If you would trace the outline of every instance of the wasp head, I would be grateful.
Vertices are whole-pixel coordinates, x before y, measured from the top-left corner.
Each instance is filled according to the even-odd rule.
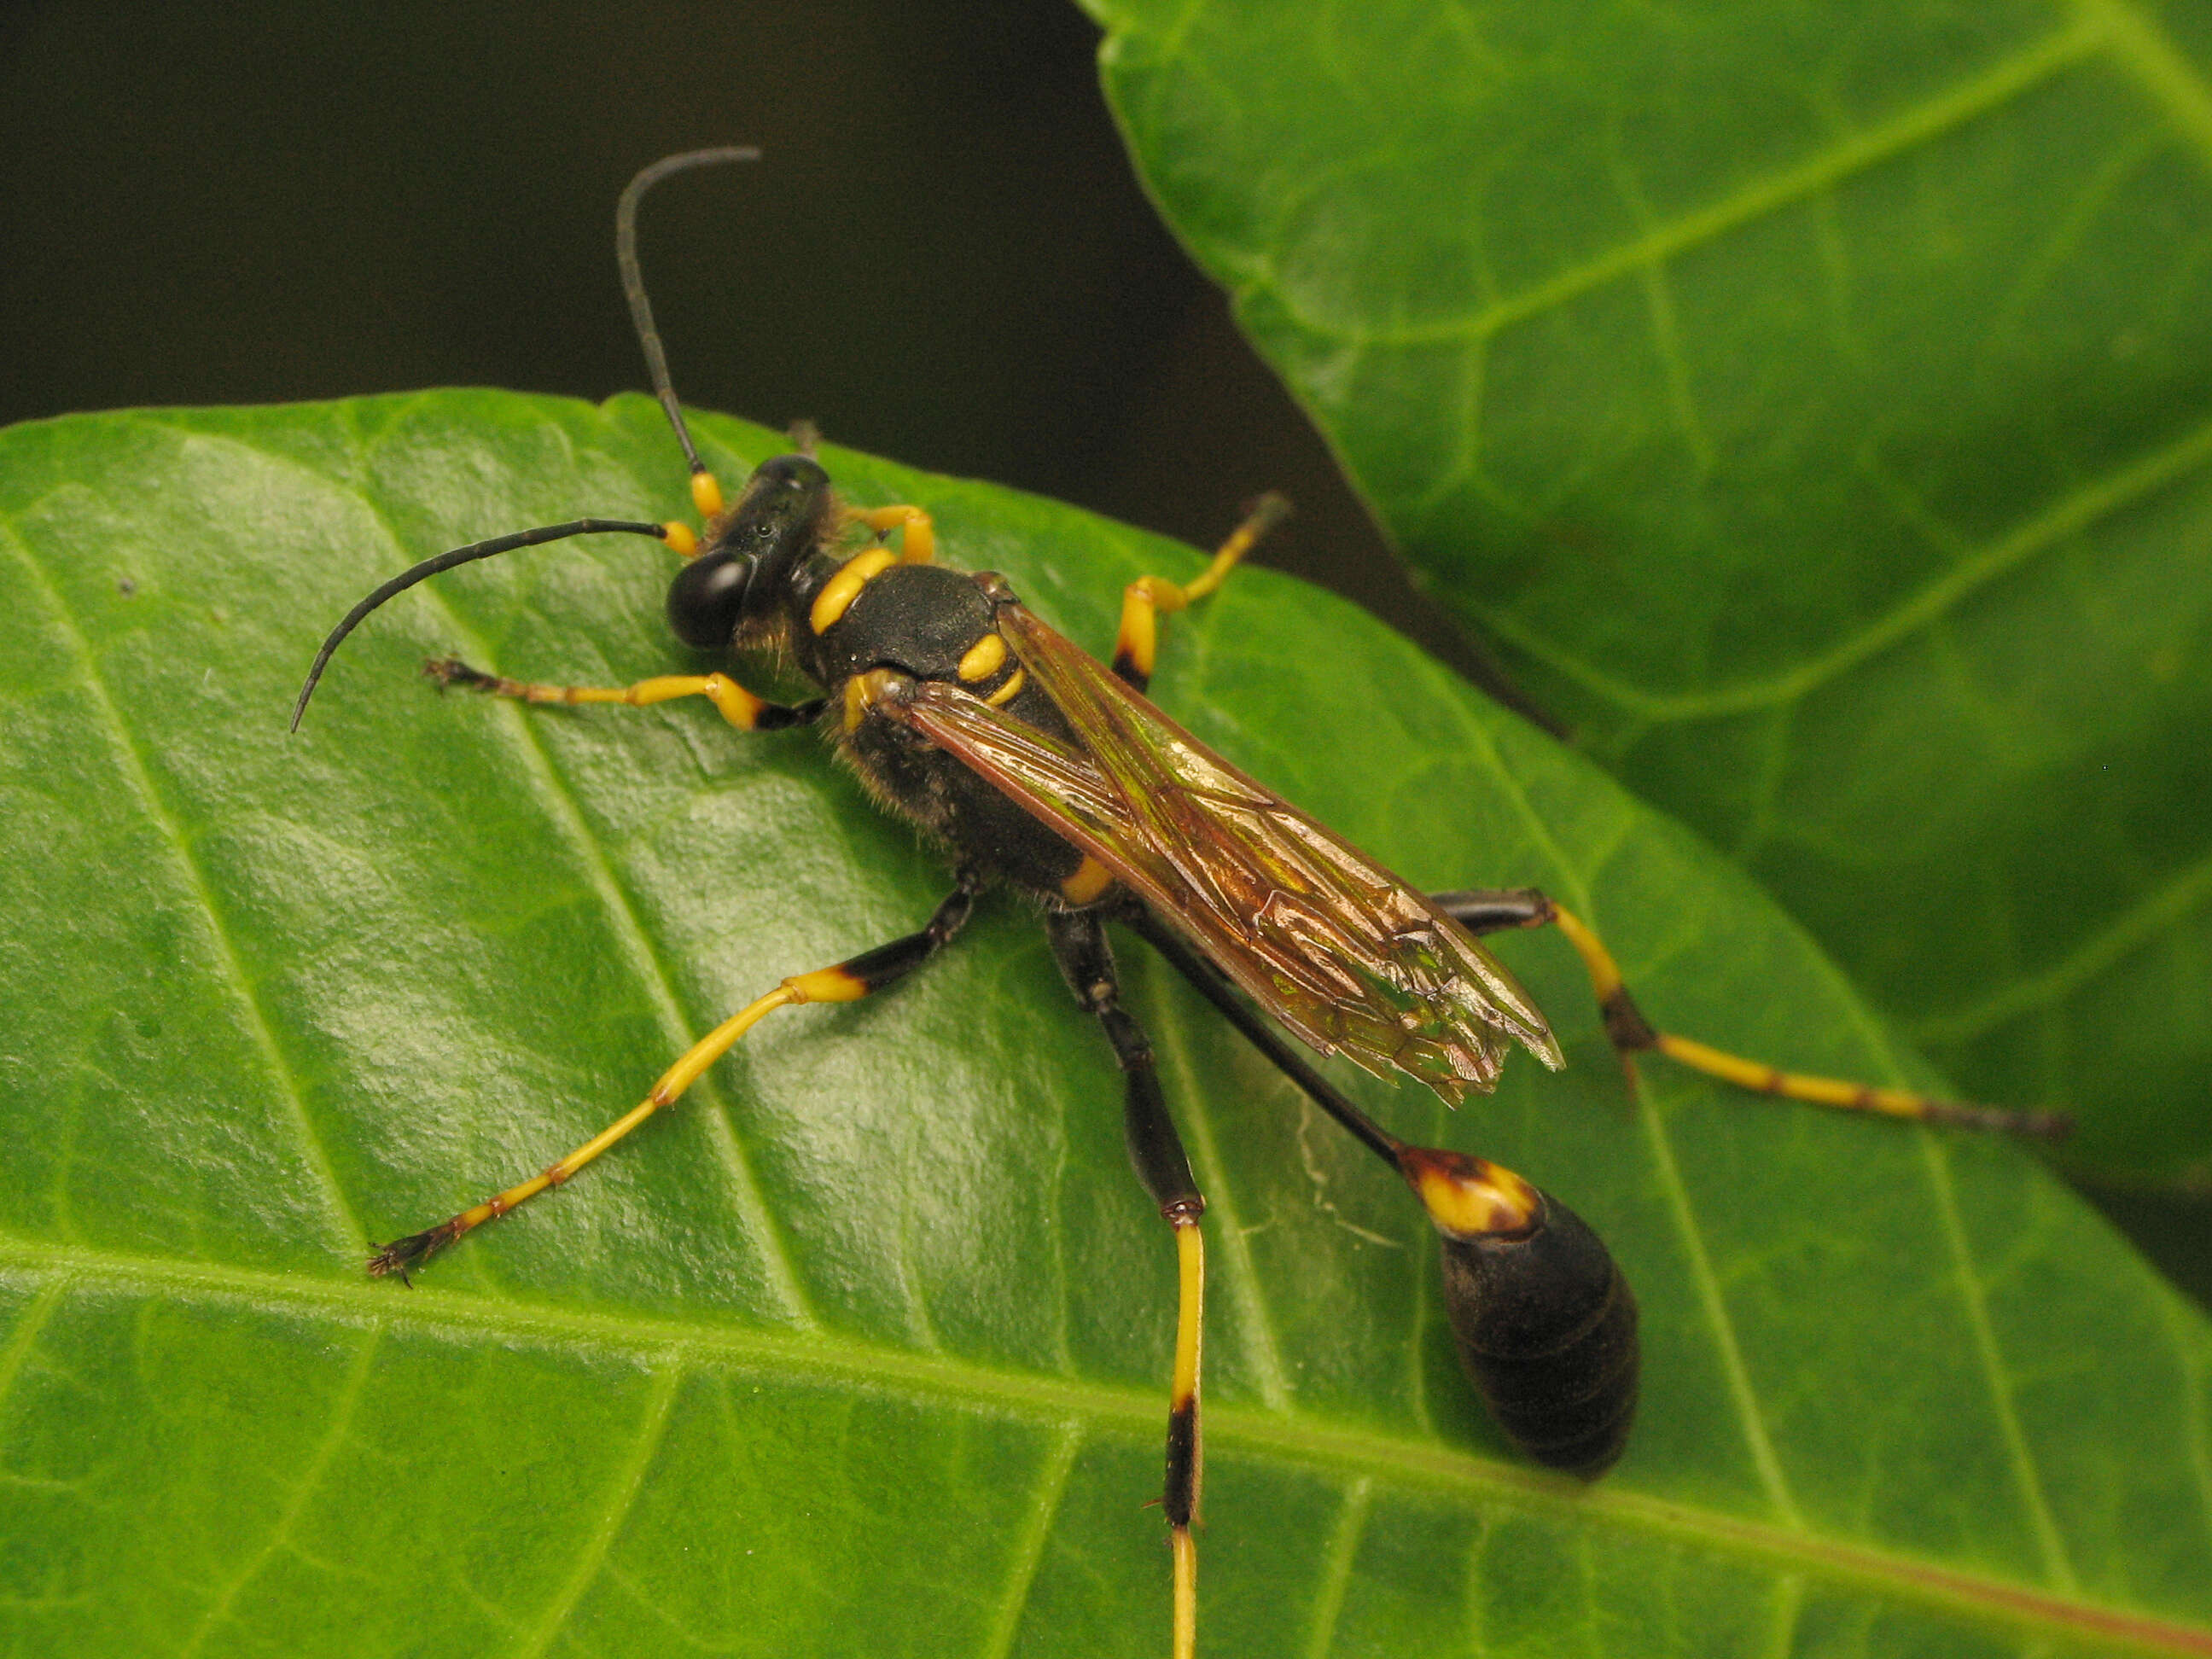
[[[791,453],[770,459],[756,468],[735,506],[710,529],[709,544],[677,574],[668,592],[667,617],[672,629],[684,642],[699,649],[717,650],[770,642],[783,617],[782,599],[799,565],[820,545],[836,519],[829,476],[815,460]]]

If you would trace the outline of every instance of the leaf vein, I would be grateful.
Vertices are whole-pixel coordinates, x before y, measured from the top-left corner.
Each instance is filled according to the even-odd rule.
[[[83,686],[107,730],[123,770],[154,829],[167,842],[207,928],[218,975],[238,1000],[250,1038],[263,1057],[300,1143],[306,1164],[318,1179],[338,1252],[358,1258],[367,1253],[367,1236],[348,1202],[306,1103],[304,1092],[279,1044],[215,899],[215,891],[192,852],[179,821],[162,794],[97,665],[91,643],[52,580],[10,520],[4,527],[7,539],[70,644]]]
[[[576,848],[630,967],[653,1004],[656,1017],[678,1052],[686,1051],[697,1041],[675,992],[673,977],[614,870],[613,862],[588,823],[580,803],[540,738],[526,710],[504,702],[498,711],[564,838]],[[709,1075],[693,1085],[710,1110],[701,1114],[733,1186],[732,1206],[761,1261],[767,1286],[792,1321],[808,1327],[818,1322],[803,1291],[784,1241],[767,1206],[722,1091]],[[489,653],[442,595],[426,587],[422,596],[481,659],[490,661]],[[356,489],[350,493],[391,542],[395,552],[404,552],[404,543],[375,501]]]
[[[2087,9],[2095,0],[2086,0],[2078,21],[1929,100],[1707,205],[1680,215],[1542,283],[1465,316],[1394,329],[1363,329],[1304,315],[1279,290],[1279,301],[1316,335],[1389,349],[1485,337],[1720,237],[1730,230],[1833,188],[1837,185],[2004,106],[2112,43],[2112,20]]]
[[[70,1276],[64,1273],[54,1276],[36,1293],[18,1318],[3,1350],[0,1348],[0,1404],[9,1398],[46,1322],[70,1286]]]
[[[2178,1294],[2167,1290],[2163,1297],[2164,1321],[2176,1348],[2188,1392],[2185,1410],[2185,1439],[2200,1500],[2200,1517],[2209,1539],[2212,1539],[2212,1443],[2208,1443],[2207,1419],[2208,1394],[2202,1346],[2196,1334],[2186,1328],[2187,1306]]]
[[[686,1367],[680,1355],[667,1355],[663,1367],[656,1373],[630,1452],[573,1568],[526,1640],[515,1650],[516,1659],[540,1659],[604,1566],[616,1539],[643,1488],[661,1443]]]
[[[237,1598],[286,1543],[350,1429],[370,1374],[371,1362],[381,1338],[381,1324],[369,1326],[332,1405],[329,1424],[283,1504],[268,1537],[258,1550],[235,1571],[218,1592],[180,1650],[179,1659],[191,1659],[203,1650],[209,1637],[228,1618]]]
[[[1182,1103],[1183,1125],[1194,1164],[1215,1224],[1211,1230],[1229,1282],[1234,1286],[1250,1365],[1263,1403],[1276,1410],[1287,1407],[1289,1393],[1277,1336],[1235,1196],[1222,1164],[1211,1115],[1189,1054],[1187,1024],[1172,1011],[1164,993],[1147,998],[1152,1026],[1159,1033],[1158,1055],[1164,1069],[1171,1066],[1176,1076],[1176,1100]]]
[[[2176,48],[2165,31],[2130,0],[2077,0],[2077,15],[2104,31],[2114,55],[2160,104],[2190,143],[2199,161],[2212,168],[2212,90]]]
[[[2031,559],[2212,462],[2212,422],[2206,422],[2169,445],[2081,485],[2027,521],[1963,556],[1940,576],[1859,629],[1780,675],[1709,691],[1678,694],[1650,691],[1577,658],[1498,607],[1483,607],[1479,614],[1486,624],[1517,649],[1638,719],[1656,723],[1683,723],[1742,714],[1806,697],[1828,682],[1935,623],[1978,592]]]
[[[1985,1291],[1975,1270],[1971,1249],[1958,1208],[1949,1165],[1935,1133],[1918,1131],[1960,1296],[1966,1314],[1978,1360],[1985,1374],[2000,1431],[2047,1573],[2059,1589],[2070,1595],[2079,1592],[2078,1583],[2021,1423],[1999,1346],[1989,1316]]]
[[[1361,1477],[1346,1488],[1340,1512],[1321,1560],[1321,1577],[1314,1605],[1312,1637],[1308,1644],[1306,1659],[1326,1659],[1333,1644],[1357,1553],[1369,1517],[1373,1483],[1371,1478]]]
[[[2138,900],[2041,972],[2017,980],[1972,1006],[1907,1023],[1904,1028],[1914,1042],[1934,1045],[1962,1042],[2057,1002],[2132,952],[2149,944],[2212,898],[2212,854],[2209,854]]]
[[[990,1635],[982,1650],[983,1659],[1006,1659],[1012,1650],[1036,1575],[1084,1437],[1079,1423],[1065,1423],[1040,1467],[1037,1481],[1029,1500],[1030,1519],[1009,1560],[1006,1583]]]

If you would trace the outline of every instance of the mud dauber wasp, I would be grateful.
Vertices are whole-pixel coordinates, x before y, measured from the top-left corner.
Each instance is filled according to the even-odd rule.
[[[295,728],[337,647],[379,605],[431,576],[471,562],[589,533],[646,536],[685,556],[666,600],[672,630],[693,648],[784,659],[820,692],[796,704],[770,702],[724,672],[659,676],[618,688],[514,681],[449,659],[428,665],[437,681],[537,704],[651,703],[701,696],[741,732],[816,725],[882,807],[913,823],[951,855],[956,884],[922,928],[831,966],[792,975],[729,1018],[674,1063],[635,1109],[541,1173],[374,1254],[369,1272],[403,1277],[466,1232],[569,1178],[687,1089],[764,1017],[783,1006],[857,1000],[904,978],[953,940],[988,889],[1008,887],[1042,909],[1053,954],[1079,1006],[1097,1018],[1124,1076],[1127,1150],[1176,1245],[1180,1291],[1163,1499],[1173,1555],[1173,1654],[1194,1652],[1204,1208],[1144,1030],[1122,1005],[1108,922],[1142,938],[1322,1110],[1407,1181],[1440,1237],[1445,1307],[1463,1364],[1506,1434],[1540,1464],[1595,1479],[1620,1455],[1635,1413],[1638,1369],[1635,1299],[1599,1237],[1566,1206],[1499,1164],[1392,1135],[1283,1040],[1267,1016],[1318,1052],[1421,1081],[1448,1103],[1492,1088],[1513,1044],[1555,1069],[1563,1059],[1542,1014],[1475,936],[1508,929],[1556,926],[1580,957],[1622,1059],[1652,1051],[1745,1088],[1850,1110],[2042,1135],[2063,1132],[2063,1120],[1786,1073],[1656,1029],[1637,1009],[1604,943],[1583,921],[1533,888],[1420,894],[1200,744],[1145,699],[1157,656],[1158,619],[1208,595],[1285,510],[1278,498],[1261,501],[1193,582],[1146,576],[1128,587],[1109,669],[1027,611],[1004,579],[937,564],[934,522],[921,506],[846,507],[807,438],[757,466],[733,505],[696,453],[673,390],[635,257],[635,214],[643,194],[673,172],[757,157],[728,147],[672,155],[638,173],[617,208],[618,263],[656,392],[686,456],[704,539],[682,524],[586,517],[470,544],[412,566],[362,599],[324,640],[293,709]]]

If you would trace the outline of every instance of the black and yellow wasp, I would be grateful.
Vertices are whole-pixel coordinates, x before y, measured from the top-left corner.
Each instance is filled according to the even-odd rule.
[[[1200,744],[1143,696],[1154,664],[1158,618],[1211,592],[1285,508],[1265,499],[1190,584],[1146,576],[1128,586],[1110,669],[1028,611],[1002,578],[938,564],[931,516],[918,506],[848,507],[810,452],[763,461],[731,507],[696,454],[673,392],[635,258],[635,215],[641,195],[672,172],[755,155],[722,148],[666,157],[633,179],[617,210],[620,269],[658,393],[689,461],[704,538],[680,525],[585,518],[472,544],[418,563],[362,599],[324,641],[294,708],[295,726],[338,644],[380,604],[436,573],[507,551],[593,532],[646,535],[687,556],[667,595],[670,624],[686,645],[746,659],[780,657],[820,690],[795,705],[768,702],[726,673],[661,676],[622,688],[553,686],[500,678],[452,659],[428,665],[438,680],[533,702],[650,704],[696,695],[744,732],[815,725],[878,800],[943,847],[957,871],[953,889],[920,930],[842,963],[787,978],[695,1044],[629,1114],[537,1176],[374,1254],[370,1272],[404,1275],[465,1233],[569,1177],[684,1091],[763,1017],[783,1006],[861,999],[915,971],[958,934],[987,889],[1008,887],[1041,908],[1054,955],[1079,1004],[1097,1019],[1126,1078],[1125,1127],[1133,1162],[1177,1245],[1181,1286],[1163,1496],[1173,1557],[1173,1655],[1186,1659],[1195,1648],[1203,1198],[1192,1175],[1140,1024],[1121,1005],[1107,923],[1120,923],[1151,945],[1329,1115],[1404,1177],[1441,1237],[1445,1307],[1465,1366],[1507,1434],[1539,1462],[1588,1477],[1603,1473],[1624,1449],[1638,1395],[1637,1304],[1603,1244],[1572,1212],[1509,1170],[1463,1153],[1410,1145],[1387,1133],[1282,1039],[1267,1016],[1316,1051],[1416,1079],[1449,1103],[1492,1087],[1512,1043],[1556,1069],[1562,1057],[1541,1012],[1474,935],[1499,929],[1557,925],[1584,961],[1613,1042],[1624,1054],[1651,1049],[1749,1088],[1844,1108],[2036,1133],[2055,1133],[2057,1120],[1784,1073],[1652,1029],[1635,1008],[1605,947],[1578,920],[1533,889],[1421,894]]]

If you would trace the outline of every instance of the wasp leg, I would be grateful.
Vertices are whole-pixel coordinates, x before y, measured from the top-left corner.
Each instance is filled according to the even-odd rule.
[[[1137,1021],[1119,1006],[1118,976],[1103,924],[1096,913],[1048,914],[1046,925],[1055,958],[1081,1006],[1097,1018],[1125,1076],[1125,1132],[1129,1152],[1142,1182],[1173,1231],[1179,1265],[1179,1301],[1163,1496],[1173,1559],[1173,1659],[1191,1659],[1196,1649],[1196,1554],[1191,1528],[1198,1513],[1202,1472],[1199,1413],[1204,1271],[1200,1220],[1205,1206],[1158,1083],[1151,1047]]]
[[[1607,1035],[1633,1081],[1633,1055],[1655,1051],[1689,1067],[1744,1089],[1826,1107],[2051,1139],[2063,1138],[2071,1129],[2071,1120],[2063,1112],[2014,1109],[1935,1098],[1917,1092],[1790,1072],[1660,1030],[1648,1021],[1628,992],[1616,963],[1596,933],[1580,919],[1536,889],[1483,890],[1433,895],[1431,901],[1475,933],[1554,925],[1577,952],[1589,975]]]
[[[875,508],[846,508],[848,521],[864,525],[880,539],[896,529],[902,529],[899,561],[907,563],[929,563],[934,561],[935,547],[933,520],[927,512],[916,506],[900,504]]]
[[[1126,588],[1112,662],[1114,672],[1140,693],[1147,689],[1156,659],[1158,614],[1179,611],[1217,589],[1252,546],[1291,511],[1287,499],[1272,492],[1263,495],[1217,551],[1206,569],[1193,581],[1180,585],[1159,576],[1143,575]]]
[[[643,1102],[594,1137],[543,1171],[428,1230],[385,1244],[368,1261],[373,1277],[397,1273],[405,1280],[412,1269],[468,1231],[564,1182],[681,1095],[756,1024],[778,1008],[810,1003],[854,1001],[902,978],[936,954],[966,923],[981,885],[980,879],[964,872],[956,890],[941,902],[924,928],[834,966],[790,977],[736,1013],[691,1048],[660,1077]]]
[[[730,724],[744,731],[773,731],[811,722],[825,705],[819,700],[799,705],[777,704],[761,698],[720,672],[703,676],[658,676],[619,688],[569,686],[518,681],[486,673],[453,658],[426,661],[424,673],[442,685],[460,685],[489,695],[507,696],[537,704],[567,705],[617,703],[641,707],[695,695],[708,698]]]
[[[1508,1437],[1536,1462],[1589,1480],[1603,1474],[1624,1451],[1635,1414],[1641,1366],[1636,1298],[1600,1237],[1571,1210],[1516,1173],[1486,1159],[1449,1150],[1411,1146],[1383,1129],[1326,1079],[1235,991],[1225,975],[1141,908],[1117,913],[1320,1109],[1406,1180],[1439,1236],[1444,1306],[1462,1365]]]

